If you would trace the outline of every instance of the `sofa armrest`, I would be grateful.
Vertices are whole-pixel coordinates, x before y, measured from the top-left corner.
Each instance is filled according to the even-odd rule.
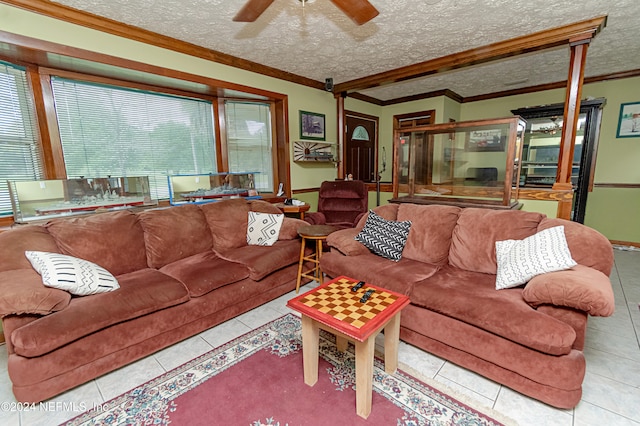
[[[355,239],[360,230],[355,228],[349,228],[341,230],[329,234],[326,241],[328,246],[336,249],[345,255],[352,256],[370,253],[368,248]]]
[[[309,224],[305,221],[297,218],[285,217],[279,233],[278,240],[290,240],[294,239],[299,238],[298,229],[302,226],[308,226]]]
[[[548,304],[569,307],[583,311],[595,316],[609,316],[613,314],[615,307],[615,302],[612,288],[609,278],[601,272],[593,268],[582,265],[577,265],[569,270],[547,273],[532,278],[527,284],[522,294],[525,301],[534,307],[541,305]]]
[[[19,269],[0,272],[0,317],[14,314],[18,315],[23,314],[33,314],[46,315],[64,309],[69,304],[71,297],[70,293],[59,289],[46,287],[42,282],[42,278],[38,273],[31,269]]]

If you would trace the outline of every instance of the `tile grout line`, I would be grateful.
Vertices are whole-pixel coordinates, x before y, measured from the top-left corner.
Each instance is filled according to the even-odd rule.
[[[621,285],[621,289],[624,299],[627,312],[631,321],[632,328],[634,332],[636,339],[636,343],[639,350],[640,350],[640,337],[639,332],[633,319],[633,315],[632,314],[629,300],[625,291],[625,283],[622,279],[618,268],[618,264],[614,256],[614,264],[616,273],[619,281]],[[638,307],[640,310],[640,303]]]

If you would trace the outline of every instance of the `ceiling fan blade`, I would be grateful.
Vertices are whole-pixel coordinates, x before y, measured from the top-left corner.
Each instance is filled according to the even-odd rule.
[[[240,22],[253,22],[272,4],[274,0],[248,0],[239,12],[234,16],[233,21]]]
[[[356,23],[361,25],[369,21],[379,14],[378,10],[366,0],[331,0],[333,4],[337,6],[340,9]]]

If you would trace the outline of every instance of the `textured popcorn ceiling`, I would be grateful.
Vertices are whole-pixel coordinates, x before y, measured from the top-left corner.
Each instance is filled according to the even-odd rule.
[[[54,0],[59,3],[248,60],[323,82],[329,76],[336,84],[523,35],[608,14],[607,25],[595,38],[589,46],[585,77],[640,69],[640,0],[369,0],[381,13],[366,25],[357,26],[328,0],[316,0],[303,8],[300,0],[276,0],[255,23],[232,22],[232,18],[246,1],[240,0]],[[567,80],[569,47],[559,49],[367,90],[361,93],[383,100],[447,89],[465,97]]]

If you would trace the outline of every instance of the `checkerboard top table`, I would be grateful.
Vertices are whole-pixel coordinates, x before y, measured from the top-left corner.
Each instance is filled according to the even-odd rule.
[[[364,341],[383,324],[410,302],[408,297],[392,291],[366,283],[356,291],[351,290],[357,284],[359,280],[343,276],[340,276],[288,301],[287,305],[293,309],[354,339]],[[369,289],[374,291],[365,302],[361,302],[361,298]]]

